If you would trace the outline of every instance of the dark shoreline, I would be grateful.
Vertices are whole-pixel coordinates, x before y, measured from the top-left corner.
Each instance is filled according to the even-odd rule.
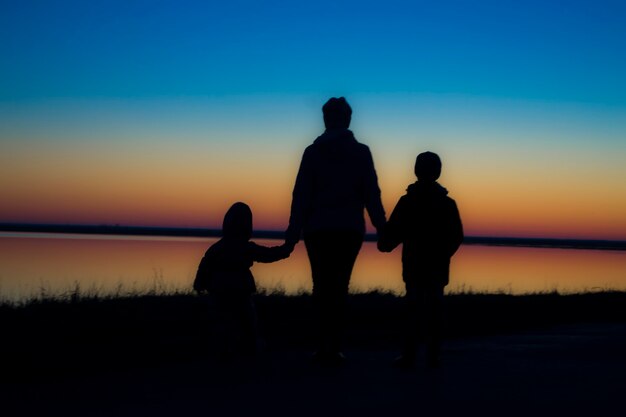
[[[0,223],[0,232],[33,233],[106,235],[133,236],[189,237],[221,237],[221,230],[200,228],[162,227],[123,226],[117,225],[75,225],[53,224]],[[616,240],[572,239],[542,238],[500,237],[466,236],[462,244],[469,245],[527,247],[573,249],[609,250],[626,251],[626,241]],[[254,232],[253,237],[263,239],[284,239],[284,231],[259,230]],[[368,233],[365,237],[365,241],[376,241],[376,236]]]
[[[217,325],[206,298],[192,294],[109,296],[85,296],[76,294],[65,298],[34,299],[20,305],[0,304],[0,326],[3,330],[3,342],[0,348],[1,357],[17,359],[25,365],[14,373],[5,373],[4,378],[30,378],[37,375],[81,372],[82,364],[98,358],[96,366],[124,368],[164,362],[206,358],[212,348],[210,329]],[[582,323],[626,323],[626,291],[605,291],[563,295],[556,292],[522,295],[467,293],[445,295],[444,337],[449,340],[504,334]],[[349,295],[345,343],[347,349],[395,349],[400,343],[403,332],[404,305],[402,296],[375,291]],[[279,293],[255,295],[261,333],[270,349],[305,350],[313,346],[314,319],[311,294],[289,296]],[[42,357],[41,350],[44,346],[47,353]],[[51,362],[47,359],[51,356],[59,359]]]
[[[321,368],[310,363],[314,329],[310,295],[259,294],[256,299],[260,331],[266,346],[254,360],[224,360],[214,354],[215,344],[210,331],[215,322],[205,298],[190,294],[154,295],[127,297],[85,297],[39,300],[20,306],[0,305],[0,326],[3,336],[0,352],[7,365],[0,374],[0,399],[9,415],[117,416],[226,415],[318,416],[328,414],[372,416],[409,414],[455,416],[474,410],[484,416],[619,415],[614,412],[622,408],[626,368],[623,352],[626,347],[626,292],[605,292],[562,295],[555,292],[517,296],[501,294],[456,294],[447,296],[442,368],[428,371],[422,364],[407,372],[389,366],[401,346],[403,298],[386,293],[351,294],[343,349],[349,359],[343,368]]]

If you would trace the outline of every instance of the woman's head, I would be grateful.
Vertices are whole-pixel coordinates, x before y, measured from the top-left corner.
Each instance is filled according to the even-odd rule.
[[[325,127],[329,129],[339,128],[346,129],[350,126],[352,110],[344,97],[337,98],[333,97],[326,102],[322,108]]]

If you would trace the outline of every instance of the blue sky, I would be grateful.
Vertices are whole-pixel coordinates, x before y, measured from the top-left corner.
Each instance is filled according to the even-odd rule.
[[[4,64],[0,68],[0,100],[7,101],[55,97],[177,97],[267,93],[308,94],[410,92],[602,103],[623,106],[626,102],[626,85],[621,77],[626,71],[626,3],[619,1],[389,1],[383,2],[349,1],[341,2],[231,1],[227,2],[131,1],[86,1],[3,2],[0,15],[1,55]]]

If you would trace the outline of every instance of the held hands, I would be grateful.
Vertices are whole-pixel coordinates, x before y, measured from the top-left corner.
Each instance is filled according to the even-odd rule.
[[[278,247],[277,248],[283,259],[288,258],[293,251],[295,246],[295,244],[285,242],[284,244]]]
[[[390,252],[394,249],[388,242],[385,235],[385,227],[380,227],[382,228],[377,228],[377,249],[381,252]]]

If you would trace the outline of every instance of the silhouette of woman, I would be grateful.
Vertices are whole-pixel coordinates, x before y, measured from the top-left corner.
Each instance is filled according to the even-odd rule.
[[[341,352],[341,336],[350,277],[357,256],[362,244],[365,231],[364,209],[366,209],[374,226],[378,230],[385,226],[385,215],[371,152],[367,146],[358,142],[348,128],[351,121],[352,110],[344,97],[329,99],[322,108],[326,130],[304,152],[293,191],[290,220],[286,235],[286,245],[292,248],[303,236],[312,271],[314,309],[317,321],[317,349],[313,359],[325,364],[341,364],[345,358]]]

